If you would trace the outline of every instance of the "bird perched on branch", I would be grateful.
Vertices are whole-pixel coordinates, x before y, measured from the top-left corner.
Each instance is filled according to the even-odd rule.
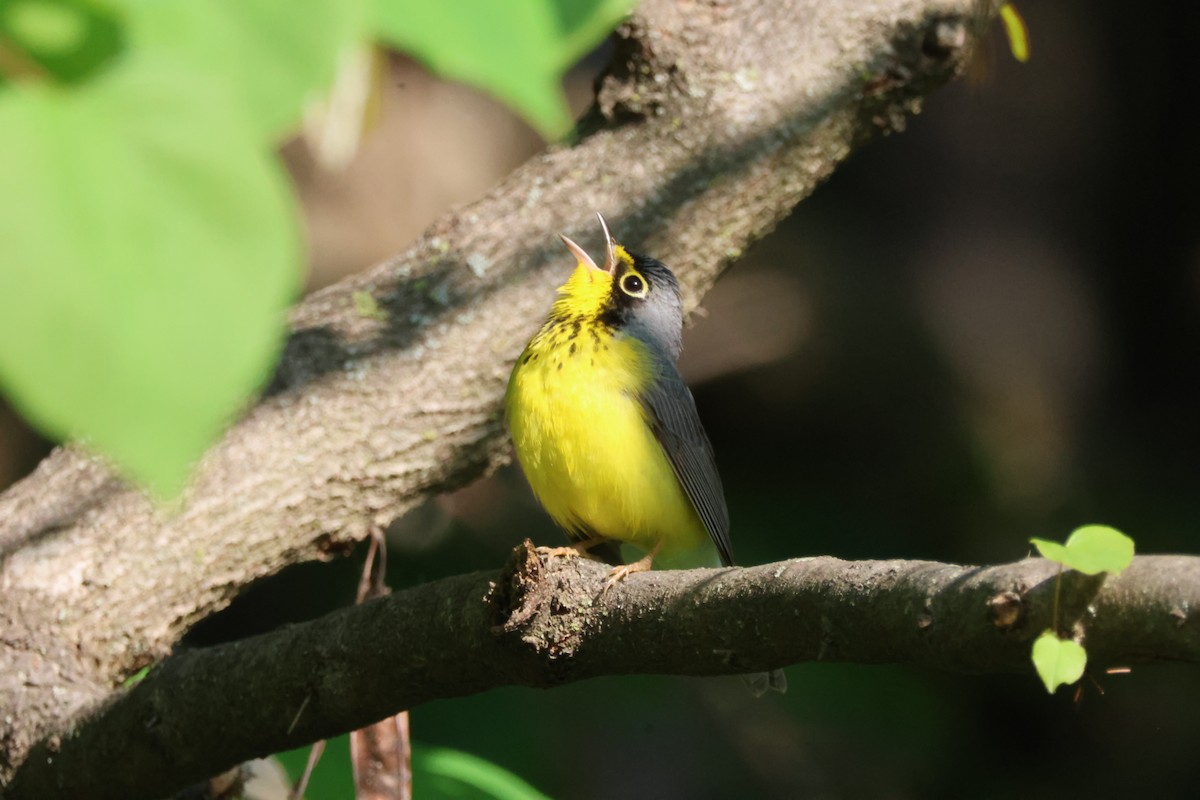
[[[635,546],[645,556],[610,572],[609,585],[631,573],[650,569],[655,557],[672,566],[695,566],[733,563],[726,504],[712,449],[698,416],[693,397],[675,367],[682,344],[682,305],[678,283],[671,271],[656,259],[632,253],[614,241],[602,216],[606,253],[602,268],[572,239],[561,237],[577,262],[545,322],[515,363],[506,395],[506,416],[518,458],[538,501],[575,542],[577,552],[622,543]]]

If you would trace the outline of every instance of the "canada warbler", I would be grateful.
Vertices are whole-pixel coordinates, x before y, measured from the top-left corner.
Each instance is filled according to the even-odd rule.
[[[597,544],[626,543],[646,553],[639,561],[612,570],[610,582],[649,568],[656,555],[669,567],[714,564],[713,545],[722,565],[733,565],[728,513],[711,446],[697,414],[693,397],[675,367],[681,348],[683,314],[679,286],[671,270],[655,259],[631,253],[615,242],[601,216],[606,243],[605,265],[599,268],[583,249],[565,236],[560,237],[578,261],[545,322],[517,360],[506,391],[506,416],[518,458],[538,501],[583,551]]]

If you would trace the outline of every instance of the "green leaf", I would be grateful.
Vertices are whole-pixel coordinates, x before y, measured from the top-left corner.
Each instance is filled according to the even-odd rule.
[[[1012,3],[1004,3],[1001,7],[999,13],[1012,54],[1015,60],[1021,63],[1027,62],[1030,55],[1028,29],[1022,17]]]
[[[147,665],[138,670],[127,678],[121,684],[122,688],[130,688],[139,683],[149,674],[152,665]]]
[[[1071,558],[1070,566],[1079,571],[1088,574],[1097,574],[1101,572],[1116,574],[1128,567],[1134,556],[1135,549],[1133,540],[1115,529],[1105,525],[1088,525],[1076,529],[1067,539],[1066,546]]]
[[[550,45],[560,71],[564,73],[600,44],[637,4],[632,0],[546,0],[554,10],[559,37]]]
[[[517,776],[488,761],[464,752],[443,748],[414,747],[412,755],[414,778],[414,794],[420,797],[424,794],[457,800],[549,800],[546,796]]]
[[[104,3],[91,0],[0,0],[0,49],[6,57],[0,75],[0,86],[4,77],[45,79],[49,78],[67,84],[78,82],[93,75],[117,56],[123,48],[122,20],[116,10]]]
[[[1038,538],[1031,538],[1030,541],[1036,548],[1042,557],[1061,564],[1066,565],[1069,557],[1066,547],[1061,543]]]
[[[87,25],[85,17],[76,9],[67,4],[50,2],[46,0],[14,0],[5,6],[0,6],[4,19],[4,26],[21,44],[38,51],[52,53],[67,52],[79,46],[85,36]]]
[[[548,139],[558,138],[570,129],[571,121],[560,84],[565,70],[602,41],[632,5],[628,0],[508,0],[501,4],[490,0],[459,0],[451,4],[418,0],[375,0],[376,20],[381,35],[388,43],[412,55],[440,75],[475,86],[513,107]]]
[[[1083,676],[1086,666],[1087,657],[1085,649],[1075,641],[1059,638],[1052,630],[1045,630],[1034,643],[1032,650],[1032,661],[1048,692],[1053,694],[1058,686],[1073,684]]]
[[[1134,543],[1131,538],[1108,526],[1100,525],[1091,525],[1078,528],[1068,538],[1065,545],[1041,539],[1030,539],[1043,557],[1057,562],[1083,573],[1091,575],[1107,572],[1115,575],[1127,567],[1132,561],[1134,554]]]
[[[490,762],[464,752],[412,743],[412,761],[415,797],[438,797],[444,800],[549,800],[545,795],[514,774]],[[327,740],[325,753],[312,775],[306,798],[341,798],[346,796],[346,787],[353,781],[347,735]],[[308,746],[277,755],[293,781],[298,780],[306,766],[309,750]]]
[[[44,85],[15,85],[0,96],[0,383],[19,410],[52,437],[83,437],[138,479],[167,495],[179,489],[191,465],[266,377],[283,337],[283,310],[296,289],[302,263],[295,205],[285,177],[220,83],[166,61],[126,58],[114,69],[71,92]]]
[[[113,0],[128,8],[131,45],[144,51],[208,73],[238,93],[239,99],[266,141],[274,142],[279,136],[297,128],[306,102],[332,83],[340,57],[350,51],[365,35],[368,13],[367,0],[306,0],[303,4],[282,0]]]

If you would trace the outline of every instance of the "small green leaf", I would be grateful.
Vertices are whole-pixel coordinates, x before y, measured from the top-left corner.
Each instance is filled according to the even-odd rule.
[[[53,437],[80,437],[161,494],[172,494],[181,487],[191,465],[267,377],[284,334],[284,311],[296,288],[302,262],[295,204],[284,173],[220,82],[165,60],[125,58],[115,68],[69,92],[41,84],[11,87],[0,94],[0,358],[0,384],[21,413]]]
[[[151,669],[151,665],[147,665],[137,671],[122,682],[122,688],[129,688],[141,682],[149,673]]]
[[[412,755],[415,795],[420,796],[426,794],[443,798],[479,800],[483,798],[494,800],[550,800],[545,795],[516,775],[488,761],[464,752],[443,748],[414,747]]]
[[[1001,6],[999,13],[1009,44],[1011,53],[1016,61],[1023,63],[1027,62],[1030,55],[1028,29],[1022,17],[1012,3],[1006,3]]]
[[[558,138],[570,129],[571,121],[560,83],[566,70],[604,39],[630,7],[630,0],[509,0],[501,4],[490,0],[459,0],[453,3],[427,2],[423,0],[375,0],[377,26],[385,41],[410,54],[441,75],[476,86],[513,107],[547,138]]]
[[[1132,561],[1135,551],[1133,539],[1110,527],[1102,525],[1088,525],[1076,529],[1067,539],[1066,548],[1071,556],[1069,566],[1081,572],[1093,575],[1104,571],[1114,575],[1125,569]]]
[[[1073,684],[1083,676],[1086,667],[1087,657],[1085,649],[1075,641],[1059,638],[1052,630],[1046,630],[1034,643],[1032,650],[1032,661],[1048,692],[1053,694],[1058,686]]]
[[[1066,565],[1068,557],[1067,549],[1063,544],[1049,540],[1037,538],[1031,538],[1030,541],[1036,548],[1042,557],[1055,562]]]
[[[1105,572],[1115,575],[1127,567],[1133,559],[1135,548],[1131,538],[1108,526],[1100,525],[1088,525],[1076,529],[1068,538],[1065,545],[1041,539],[1030,539],[1044,557],[1086,574],[1093,575]]]

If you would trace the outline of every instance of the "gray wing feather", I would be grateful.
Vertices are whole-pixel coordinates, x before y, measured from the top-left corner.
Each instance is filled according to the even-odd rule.
[[[661,359],[657,363],[658,376],[639,397],[647,411],[654,434],[662,447],[675,474],[715,544],[724,565],[733,566],[729,517],[722,486],[711,445],[700,421],[692,394],[673,365]]]

